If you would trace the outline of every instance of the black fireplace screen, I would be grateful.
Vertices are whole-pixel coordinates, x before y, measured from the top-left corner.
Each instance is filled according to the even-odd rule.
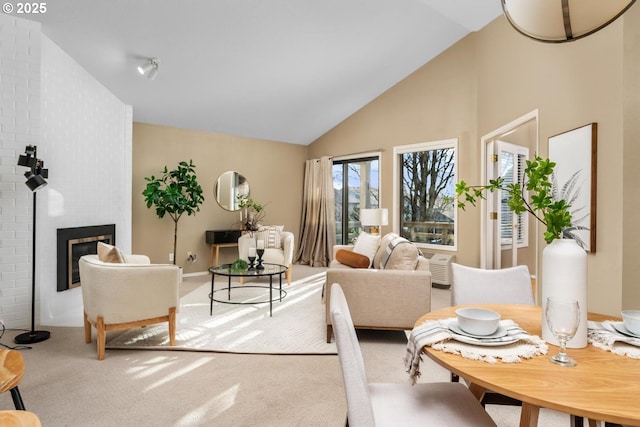
[[[68,228],[57,230],[57,291],[64,291],[81,285],[79,270],[79,259],[84,255],[97,253],[97,243],[102,242],[115,245],[115,224],[108,225]]]

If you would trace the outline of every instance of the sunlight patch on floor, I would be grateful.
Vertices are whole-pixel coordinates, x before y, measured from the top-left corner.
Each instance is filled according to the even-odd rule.
[[[206,403],[186,414],[178,420],[174,427],[186,427],[201,426],[204,420],[215,418],[234,405],[235,403],[239,388],[237,384],[214,397]]]
[[[162,377],[162,378],[146,387],[144,391],[149,391],[153,389],[161,386],[177,378],[201,367],[208,363],[212,362],[214,358],[212,357],[204,357],[194,361],[194,362],[179,369],[174,370],[170,373]]]

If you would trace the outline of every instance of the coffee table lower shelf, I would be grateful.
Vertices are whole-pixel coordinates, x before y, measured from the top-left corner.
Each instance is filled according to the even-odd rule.
[[[265,264],[265,268],[260,270],[251,270],[240,272],[232,270],[230,264],[212,267],[209,270],[212,276],[211,281],[211,291],[209,295],[210,303],[210,315],[213,315],[213,301],[228,304],[250,305],[269,303],[269,314],[272,318],[273,301],[281,301],[288,293],[282,289],[282,274],[287,273],[287,267],[279,264]],[[231,290],[253,288],[269,289],[269,298],[257,301],[233,301],[231,298]],[[231,286],[231,281],[232,277],[248,278],[249,277],[269,277],[269,285],[249,285]],[[228,285],[224,288],[215,289],[215,275],[226,276],[228,279]],[[275,289],[277,291],[277,295],[274,299],[273,276],[279,276],[279,287]],[[227,299],[215,298],[215,293],[227,290]]]

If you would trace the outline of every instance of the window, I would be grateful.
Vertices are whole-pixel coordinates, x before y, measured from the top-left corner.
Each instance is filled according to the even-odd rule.
[[[456,212],[454,199],[457,168],[456,160],[457,139],[394,147],[394,216],[399,234],[421,247],[449,250],[457,250],[456,230]]]
[[[369,156],[346,159],[334,159],[333,166],[333,180],[336,210],[336,244],[348,244],[353,242],[358,235],[361,228],[360,219],[360,208],[379,208],[379,154]]]
[[[499,216],[501,243],[502,249],[507,249],[511,248],[514,238],[514,230],[517,230],[515,234],[516,247],[524,247],[528,246],[528,232],[529,226],[528,221],[529,217],[526,211],[516,216],[509,208],[508,203],[508,192],[504,191],[500,191],[499,200],[500,205],[499,212]],[[523,183],[524,171],[526,167],[526,162],[529,158],[529,149],[524,147],[497,140],[497,145],[499,168],[499,176],[503,178],[506,185],[516,182]]]

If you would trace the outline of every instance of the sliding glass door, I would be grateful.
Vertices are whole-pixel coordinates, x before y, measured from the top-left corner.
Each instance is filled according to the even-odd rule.
[[[336,228],[336,244],[348,244],[353,242],[358,235],[361,228],[360,217],[360,209],[379,207],[379,155],[359,158],[333,160],[333,179],[335,196]]]

